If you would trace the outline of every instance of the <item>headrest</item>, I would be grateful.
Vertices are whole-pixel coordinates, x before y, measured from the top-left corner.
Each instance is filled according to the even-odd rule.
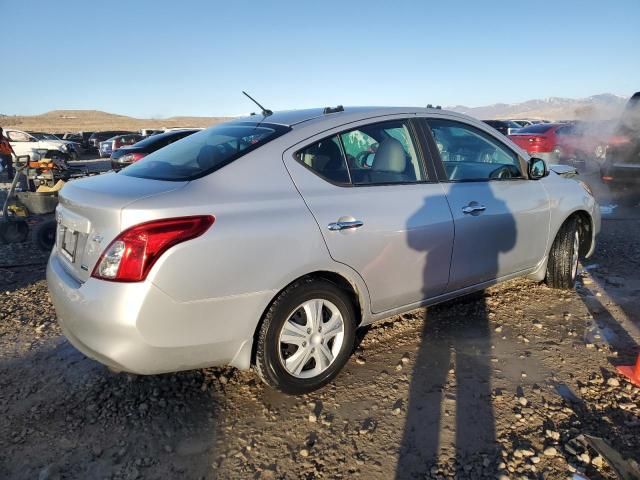
[[[399,173],[404,173],[406,166],[406,154],[401,142],[394,138],[388,138],[382,141],[376,153],[373,161],[372,170],[379,171]]]

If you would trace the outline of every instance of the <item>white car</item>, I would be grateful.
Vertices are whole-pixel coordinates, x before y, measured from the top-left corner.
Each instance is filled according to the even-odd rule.
[[[70,149],[68,145],[68,141],[58,139],[54,140],[49,138],[44,138],[40,139],[29,133],[14,129],[4,129],[4,133],[11,145],[17,157],[18,156],[29,156],[31,160],[38,160],[46,155],[46,151],[58,151],[68,156]]]

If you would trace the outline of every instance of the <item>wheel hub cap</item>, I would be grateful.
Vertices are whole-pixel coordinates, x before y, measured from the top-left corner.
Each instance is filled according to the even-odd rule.
[[[330,301],[323,299],[315,299],[306,301],[300,305],[292,312],[284,323],[279,335],[279,354],[281,363],[289,374],[297,378],[312,378],[324,372],[335,360],[341,351],[344,337],[344,321],[338,308]]]

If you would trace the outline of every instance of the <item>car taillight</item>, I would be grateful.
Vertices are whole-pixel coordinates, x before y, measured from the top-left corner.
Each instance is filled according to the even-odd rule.
[[[141,159],[147,155],[146,153],[141,153],[135,152],[137,153],[131,153],[123,156],[122,159],[123,162],[135,162]]]
[[[145,280],[152,266],[165,251],[178,244],[197,237],[205,233],[214,222],[215,218],[210,215],[181,217],[156,220],[136,225],[125,230],[118,235],[102,254],[95,267],[91,276],[100,279],[119,282],[136,282]]]

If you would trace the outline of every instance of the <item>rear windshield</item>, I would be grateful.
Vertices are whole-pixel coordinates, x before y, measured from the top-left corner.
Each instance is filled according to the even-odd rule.
[[[216,170],[288,131],[288,128],[280,125],[250,123],[234,124],[222,124],[196,133],[169,145],[145,157],[141,160],[122,170],[121,174],[134,177],[173,181],[181,181],[192,180],[208,174]]]
[[[198,131],[199,130],[188,130],[184,131],[170,132],[156,134],[148,136],[144,138],[135,144],[136,147],[143,147],[152,146],[158,142],[168,139],[179,138],[183,136],[187,136]]]
[[[554,126],[550,124],[535,124],[519,129],[517,133],[520,134],[537,134],[544,133],[551,129]]]

